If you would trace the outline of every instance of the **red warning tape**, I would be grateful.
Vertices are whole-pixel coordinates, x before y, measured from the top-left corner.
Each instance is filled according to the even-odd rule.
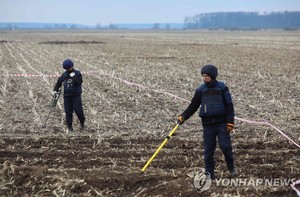
[[[169,96],[173,97],[173,98],[181,100],[187,102],[191,102],[187,100],[178,96],[165,91],[161,91],[154,89],[148,87],[143,85],[131,82],[127,80],[125,80],[121,78],[115,77],[107,74],[103,74],[105,75],[115,79],[117,79],[126,84],[129,86],[135,86],[140,88],[145,89],[151,90],[155,92],[162,93]],[[300,145],[298,144],[293,140],[289,137],[283,132],[273,125],[271,123],[267,122],[261,122],[244,119],[236,117],[235,118],[236,120],[250,124],[260,125],[264,125],[269,126],[276,130],[278,132],[289,141],[291,142],[299,148],[300,148]],[[94,75],[95,76],[94,74],[90,74],[90,75]],[[88,74],[90,73],[85,73]]]
[[[115,76],[107,74],[104,72],[100,70],[101,71],[92,72],[94,71],[84,72],[81,73],[94,76],[97,76],[93,73],[99,73],[108,77],[116,79],[124,83],[129,86],[135,86],[142,89],[147,89],[156,92],[161,93],[186,102],[191,102],[187,100],[178,96],[165,91],[162,91],[151,88],[141,84],[131,82]],[[276,130],[277,131],[283,136],[299,148],[300,148],[300,145],[298,144],[290,138],[283,132],[270,123],[268,122],[261,122],[244,119],[236,117],[234,118],[239,121],[249,123],[247,124],[264,125],[269,126]],[[58,77],[61,75],[53,74],[13,74],[3,75],[2,73],[2,76],[6,76],[25,77]]]
[[[135,86],[139,88],[146,89],[156,92],[161,93],[186,102],[191,102],[187,100],[178,96],[165,91],[161,91],[145,86],[141,84],[131,82],[127,80],[117,77],[98,71],[97,73],[99,73],[103,75],[105,75],[118,80],[124,83],[129,86]],[[270,123],[268,122],[261,122],[244,119],[236,117],[234,118],[239,121],[249,123],[247,124],[264,125],[269,126],[276,130],[278,132],[289,141],[291,142],[299,148],[300,148],[300,145],[298,144],[293,140],[289,137],[283,132]],[[7,75],[1,75],[4,76],[25,77],[50,77],[48,78],[54,77],[58,77],[61,75],[53,74],[9,74]],[[97,72],[81,72],[84,74],[96,76],[96,75],[92,73],[96,73]]]
[[[13,77],[47,77],[49,78],[58,77],[61,75],[53,74],[0,74],[0,76],[6,77],[4,76]]]
[[[124,83],[129,86],[135,86],[142,89],[146,89],[151,90],[155,92],[161,93],[186,102],[191,102],[187,100],[178,96],[165,91],[161,91],[151,88],[148,87],[141,84],[134,83],[124,79],[107,74],[104,72],[96,71],[98,72],[81,72],[84,74],[95,76],[97,75],[93,74],[94,73],[99,73],[108,77],[116,79]],[[268,122],[261,122],[244,119],[236,117],[235,118],[236,120],[250,124],[260,125],[264,125],[272,127],[274,129],[291,142],[299,148],[300,148],[300,145],[298,144],[290,138],[283,132]],[[20,77],[47,77],[51,78],[54,77],[58,77],[61,75],[53,74],[11,74],[3,75],[5,74],[0,74],[0,76]],[[297,195],[300,197],[300,191],[294,186],[300,184],[300,180],[298,180],[291,184],[292,189],[296,191]]]

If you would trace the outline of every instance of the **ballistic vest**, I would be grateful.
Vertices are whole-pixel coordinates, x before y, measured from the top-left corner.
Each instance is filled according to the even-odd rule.
[[[81,94],[82,92],[81,84],[80,86],[76,86],[74,82],[74,78],[77,76],[79,71],[75,70],[74,69],[75,76],[71,77],[69,72],[68,74],[67,70],[65,73],[64,71],[63,78],[64,94],[64,95],[73,94]]]
[[[225,108],[224,99],[222,95],[222,90],[226,87],[224,83],[222,82],[218,82],[217,86],[212,88],[207,87],[206,83],[205,85],[204,83],[200,88],[202,99],[199,115],[200,117],[204,117],[221,116],[226,114]]]

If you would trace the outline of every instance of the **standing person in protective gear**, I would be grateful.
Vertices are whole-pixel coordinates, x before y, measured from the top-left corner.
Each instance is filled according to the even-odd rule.
[[[218,138],[219,145],[225,157],[225,159],[229,172],[232,177],[237,176],[237,172],[234,166],[234,160],[233,156],[230,132],[232,132],[234,127],[234,108],[230,92],[227,86],[223,82],[215,80],[218,75],[218,69],[213,65],[205,65],[201,70],[202,77],[204,83],[198,87],[191,102],[184,112],[178,117],[178,123],[182,124],[192,116],[198,109],[200,107],[199,115],[201,119],[203,127],[204,151],[205,171],[210,174],[211,179],[215,179],[214,171],[215,167],[214,154],[216,147],[216,138]]]
[[[64,90],[64,108],[66,116],[66,123],[68,127],[68,131],[73,131],[72,123],[73,121],[73,111],[75,112],[80,122],[80,129],[84,131],[85,123],[85,117],[83,111],[81,95],[82,93],[82,82],[83,82],[81,73],[73,68],[74,66],[73,62],[69,59],[66,59],[63,63],[62,67],[66,70],[65,71],[58,79],[56,84],[54,88],[54,92],[58,92],[58,91],[63,84]]]

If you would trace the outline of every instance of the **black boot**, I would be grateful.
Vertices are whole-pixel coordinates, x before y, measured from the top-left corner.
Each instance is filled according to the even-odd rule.
[[[83,131],[85,130],[85,126],[84,123],[80,125],[80,130]]]
[[[68,130],[69,132],[73,132],[73,127],[72,126],[68,126]]]
[[[235,168],[231,168],[233,169],[229,169],[229,170],[231,177],[236,177],[238,174]]]

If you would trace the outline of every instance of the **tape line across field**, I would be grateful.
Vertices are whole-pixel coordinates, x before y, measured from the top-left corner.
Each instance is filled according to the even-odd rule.
[[[144,85],[132,82],[129,81],[106,73],[102,70],[100,70],[96,71],[82,72],[82,74],[84,74],[94,76],[98,76],[95,73],[107,76],[114,79],[118,80],[124,83],[129,86],[134,86],[145,90],[145,89],[153,91],[159,93],[161,93],[179,100],[187,102],[191,102],[190,101],[173,94],[165,91],[162,91],[151,88]],[[235,120],[237,120],[245,123],[257,125],[264,125],[272,127],[275,130],[289,141],[299,148],[300,150],[300,145],[298,144],[293,140],[289,137],[282,131],[270,123],[268,122],[264,122],[249,120],[241,118],[235,117]],[[54,77],[58,77],[61,75],[53,74],[5,74],[7,75],[1,74],[0,76],[17,77],[47,77],[51,78]]]
[[[132,82],[129,81],[106,73],[102,70],[98,71],[82,72],[82,74],[84,74],[94,76],[98,76],[95,73],[107,76],[114,79],[118,80],[127,85],[133,87],[137,87],[142,89],[145,90],[145,89],[153,91],[159,93],[161,93],[179,100],[187,102],[191,102],[190,101],[173,94],[165,91],[162,91],[151,88],[144,85]],[[271,127],[288,140],[292,143],[300,149],[300,145],[298,144],[293,140],[289,137],[282,131],[270,123],[265,121],[265,122],[256,121],[235,117],[235,120],[237,120],[245,123],[257,125],[262,125],[269,126]],[[58,77],[61,75],[55,74],[10,74],[6,73],[8,74],[0,74],[0,76],[7,77],[44,77],[53,78]],[[292,189],[296,192],[299,197],[300,195],[300,191],[294,186],[300,184],[300,180],[299,180],[297,181],[296,181],[291,185]]]

